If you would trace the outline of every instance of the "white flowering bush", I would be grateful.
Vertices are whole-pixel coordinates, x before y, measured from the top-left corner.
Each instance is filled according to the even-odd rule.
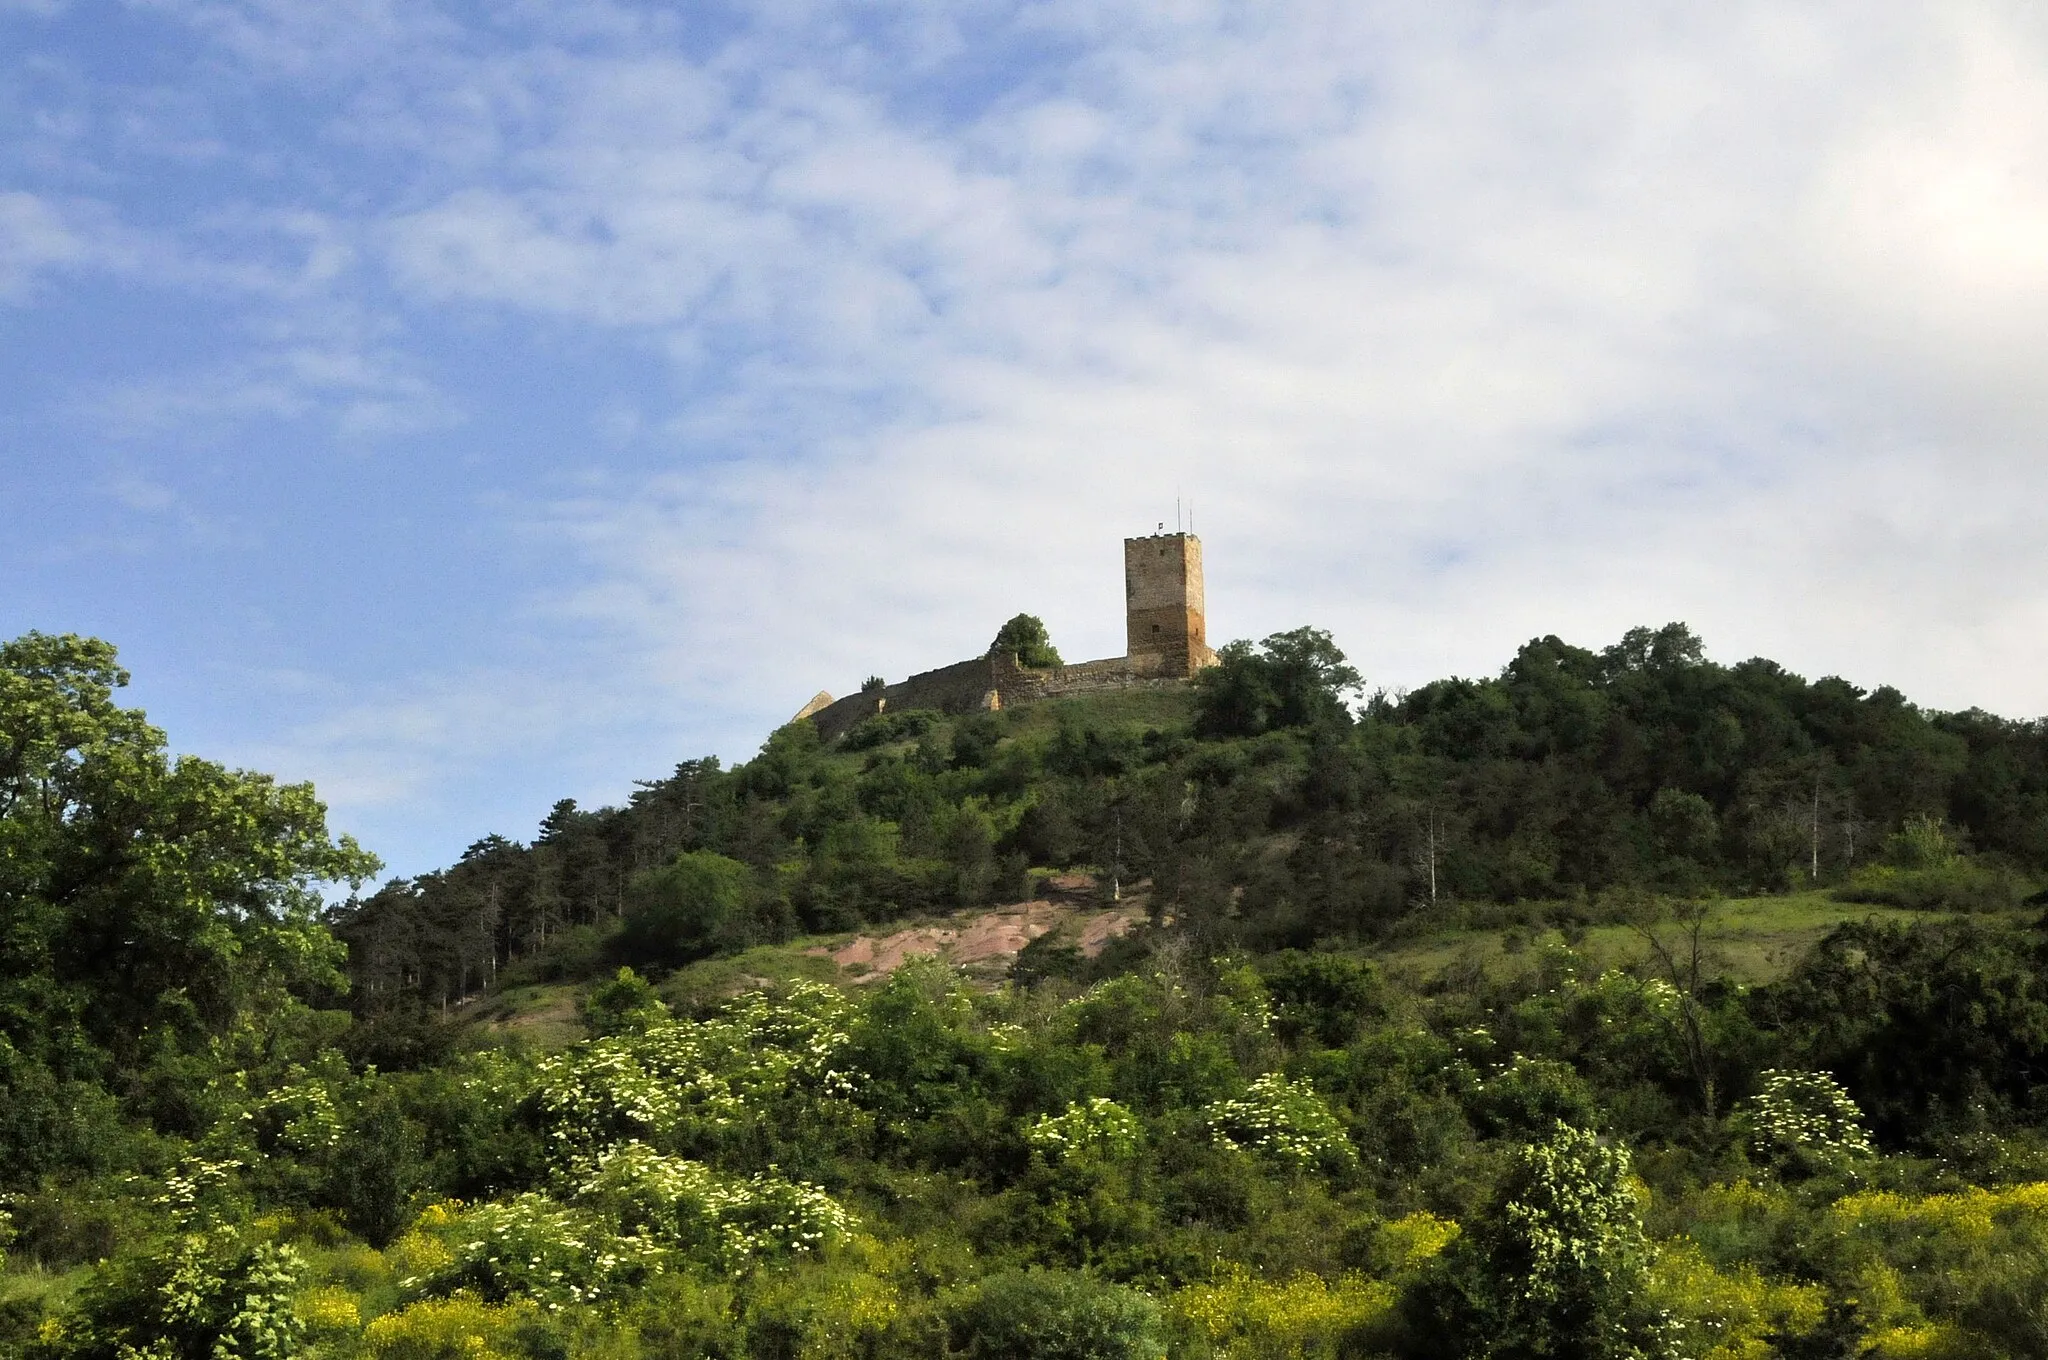
[[[189,1356],[219,1357],[223,1360],[284,1360],[301,1352],[305,1329],[292,1309],[292,1297],[304,1279],[305,1263],[291,1247],[250,1240],[231,1225],[180,1233],[140,1251],[99,1265],[60,1315],[44,1325],[41,1354],[89,1360],[114,1356],[126,1360],[177,1360]]]
[[[257,1147],[268,1153],[284,1153],[303,1158],[317,1158],[337,1150],[344,1136],[344,1123],[326,1083],[300,1075],[299,1079],[259,1097],[239,1115],[241,1124],[255,1137]]]
[[[237,1178],[246,1165],[238,1159],[210,1159],[188,1156],[164,1177],[162,1190],[154,1199],[155,1205],[166,1213],[171,1223],[184,1230],[197,1231],[223,1219],[232,1220],[240,1216],[237,1201]]]
[[[816,1252],[849,1236],[854,1226],[851,1215],[817,1185],[778,1177],[770,1172],[726,1182],[724,1202],[718,1205],[721,1261],[731,1269],[755,1260],[779,1259],[800,1252]]]
[[[578,1202],[598,1210],[626,1234],[679,1250],[723,1269],[736,1270],[754,1262],[818,1252],[848,1237],[854,1225],[850,1214],[819,1186],[766,1174],[746,1177],[723,1176],[699,1162],[660,1154],[642,1143],[621,1145],[602,1155],[574,1191]]]
[[[1742,1114],[1748,1127],[1751,1152],[1763,1161],[1787,1169],[1810,1172],[1839,1167],[1853,1160],[1873,1155],[1874,1150],[1865,1127],[1861,1109],[1836,1079],[1826,1073],[1773,1069],[1762,1074],[1761,1086]]]
[[[586,1208],[564,1205],[539,1194],[527,1194],[458,1211],[432,1210],[423,1221],[420,1234],[436,1241],[439,1251],[408,1243],[407,1257],[420,1263],[419,1273],[400,1278],[401,1288],[422,1294],[447,1295],[466,1288],[491,1301],[528,1296],[549,1308],[602,1302],[641,1282],[665,1263],[666,1250],[646,1237],[618,1234],[602,1216]]]
[[[1512,1268],[1504,1271],[1529,1303],[1546,1307],[1600,1282],[1633,1280],[1644,1264],[1646,1248],[1627,1149],[1603,1143],[1596,1134],[1559,1123],[1546,1141],[1521,1148],[1511,1182],[1513,1189],[1499,1209],[1500,1237]]]
[[[1640,1193],[1626,1149],[1605,1144],[1596,1134],[1558,1122],[1541,1141],[1518,1148],[1487,1211],[1471,1220],[1416,1283],[1418,1306],[1442,1332],[1432,1353],[1464,1355],[1570,1356],[1598,1360],[1680,1355],[1670,1329],[1646,1296],[1648,1245],[1642,1226]]]
[[[1340,1170],[1356,1164],[1356,1152],[1336,1117],[1308,1081],[1291,1081],[1277,1071],[1258,1078],[1241,1098],[1216,1102],[1205,1109],[1203,1122],[1212,1137],[1277,1162],[1293,1170]]]
[[[858,1076],[844,1065],[849,1004],[835,988],[800,983],[779,1001],[756,992],[735,1000],[724,1013],[706,1021],[672,1021],[578,1045],[541,1063],[535,1099],[554,1152],[566,1165],[586,1167],[608,1148],[631,1141],[670,1146],[710,1140],[751,1123],[778,1102],[794,1097],[835,1104],[856,1090]]]
[[[1111,1162],[1127,1161],[1138,1154],[1143,1142],[1143,1128],[1135,1115],[1112,1099],[1100,1097],[1072,1104],[1059,1115],[1043,1116],[1026,1126],[1023,1134],[1028,1145],[1049,1163],[1076,1160]]]

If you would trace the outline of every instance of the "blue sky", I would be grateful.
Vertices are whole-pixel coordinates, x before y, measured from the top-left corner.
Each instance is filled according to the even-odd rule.
[[[181,748],[316,782],[345,827],[406,873],[440,865],[489,830],[524,837],[556,796],[604,803],[694,754],[741,758],[809,696],[969,655],[1018,609],[1041,613],[1070,657],[1120,651],[1119,542],[1193,500],[1207,547],[1213,637],[1327,625],[1375,685],[1492,670],[1534,634],[1602,644],[1633,623],[1689,620],[1723,660],[1759,653],[1951,707],[2048,712],[2048,542],[2040,529],[2048,304],[2048,30],[2030,6],[1973,4],[1208,3],[771,0],[743,6],[332,0],[0,0],[0,629],[96,632],[121,646],[142,703]]]

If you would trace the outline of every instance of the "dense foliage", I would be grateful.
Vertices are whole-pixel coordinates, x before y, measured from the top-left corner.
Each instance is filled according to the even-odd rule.
[[[374,873],[377,862],[347,839],[331,840],[312,790],[166,752],[164,735],[111,697],[128,679],[104,642],[33,634],[0,645],[0,1180],[113,1155],[104,1142],[119,1136],[110,1097],[117,1096],[181,1132],[197,1132],[207,1114],[195,1105],[190,1078],[225,1051],[265,1044],[311,1022],[302,998],[340,985],[344,954],[319,920],[318,883]]]
[[[1589,920],[1617,889],[1689,893],[1832,885],[1851,899],[1913,908],[2010,909],[2048,864],[2048,727],[1984,714],[1926,714],[1889,688],[1865,692],[1835,678],[1810,683],[1767,661],[1713,664],[1683,626],[1636,631],[1599,653],[1540,638],[1490,680],[1450,680],[1347,707],[1360,681],[1324,632],[1306,628],[1228,647],[1185,697],[1164,697],[1138,720],[1115,721],[1112,706],[1071,703],[954,719],[919,710],[883,715],[827,750],[805,722],[781,730],[743,767],[690,760],[616,809],[557,804],[530,845],[487,836],[445,872],[390,883],[340,916],[361,1005],[445,1004],[482,991],[519,959],[552,958],[628,922],[611,962],[668,966],[758,943],[1023,895],[1029,869],[1090,866],[1158,884],[1157,903],[1215,946],[1263,948],[1380,940],[1449,902],[1535,903]]]
[[[320,917],[317,888],[373,871],[360,849],[329,836],[313,792],[165,753],[161,735],[111,697],[123,678],[103,643],[29,635],[0,656],[0,1353],[35,1357],[566,1360],[570,1357],[1933,1357],[2048,1356],[2048,937],[2022,902],[2048,869],[2048,762],[2039,725],[1917,711],[1892,692],[1801,680],[1763,662],[1717,667],[1675,626],[1593,653],[1541,639],[1496,677],[1368,698],[1328,636],[1310,628],[1230,647],[1194,687],[972,716],[897,714],[830,747],[799,723],[736,769],[692,761],[614,810],[557,805],[531,845],[488,837],[446,872],[392,883]],[[926,961],[855,986],[787,939],[1048,892],[1081,909],[1089,882],[1145,909],[1133,932],[1098,953],[1048,934],[995,984]],[[1822,888],[1838,922],[1750,970],[1715,958],[1701,931],[1746,905],[1716,895]],[[524,996],[548,1024],[498,1024]]]

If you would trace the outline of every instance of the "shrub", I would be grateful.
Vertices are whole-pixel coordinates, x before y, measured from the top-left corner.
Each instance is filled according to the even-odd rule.
[[[1120,1162],[1135,1157],[1143,1144],[1143,1129],[1136,1117],[1112,1099],[1097,1097],[1086,1102],[1071,1104],[1061,1115],[1040,1117],[1025,1129],[1025,1139],[1032,1149],[1049,1162],[1075,1161]]]
[[[944,1353],[945,1341],[934,1325],[942,1322],[928,1305],[913,1293],[907,1296],[885,1277],[858,1268],[813,1266],[760,1278],[748,1293],[746,1312],[748,1351],[755,1356],[789,1356],[812,1360],[881,1360],[885,1357],[937,1356]]]
[[[978,712],[962,716],[955,722],[951,736],[951,765],[957,769],[980,769],[988,766],[997,746],[1004,735],[1004,726],[1000,715],[988,712]]]
[[[1142,1292],[1062,1270],[1010,1271],[987,1277],[954,1311],[955,1342],[968,1360],[1158,1360],[1166,1354],[1159,1307]]]
[[[734,1315],[734,1288],[730,1283],[701,1280],[685,1273],[669,1273],[658,1278],[636,1297],[626,1318],[641,1344],[638,1354],[648,1360],[740,1360],[748,1354],[741,1323]],[[794,1354],[808,1356],[807,1352],[794,1348]]]
[[[1839,1168],[1854,1159],[1868,1157],[1874,1152],[1860,1108],[1836,1079],[1826,1073],[1773,1070],[1763,1072],[1760,1087],[1744,1113],[1752,1153],[1763,1163],[1805,1174]]]
[[[557,1166],[589,1163],[613,1145],[638,1141],[669,1151],[724,1143],[754,1128],[771,1110],[788,1117],[805,1111],[828,1121],[852,1112],[841,1100],[855,1089],[857,1078],[847,1062],[846,1000],[835,988],[799,983],[777,1002],[757,993],[735,998],[721,1015],[702,1021],[667,1021],[638,1034],[623,1034],[585,1042],[541,1062],[531,1104]]]
[[[2040,1074],[2048,1065],[2048,981],[2038,934],[1969,919],[1896,925],[1847,922],[1816,944],[1786,980],[1754,991],[1746,1003],[1759,1024],[1787,1036],[1802,1068],[1833,1072],[1853,1094],[1880,1141],[1915,1139],[1942,1128],[1998,1127],[2002,1121],[2024,1116],[2039,1100]]]
[[[1840,1198],[1823,1213],[1810,1245],[1830,1277],[1858,1281],[1876,1356],[2037,1356],[2048,1353],[2048,1312],[2048,1183],[2030,1183],[1997,1190],[1970,1188],[1947,1194],[1911,1195],[1889,1190],[1868,1191]]]
[[[561,1205],[541,1195],[530,1193],[465,1211],[444,1209],[428,1212],[415,1234],[432,1240],[421,1244],[400,1243],[405,1257],[423,1269],[399,1281],[402,1288],[439,1296],[471,1290],[490,1302],[529,1297],[551,1308],[611,1299],[623,1289],[639,1283],[660,1268],[662,1251],[646,1239],[615,1234],[605,1220],[588,1210]]]
[[[2026,893],[2026,886],[2016,873],[2002,867],[1959,858],[1941,864],[1907,867],[1885,864],[1860,869],[1834,893],[1841,900],[1925,911],[1990,912],[2008,910],[2020,904]]]
[[[523,1301],[503,1306],[491,1306],[467,1294],[450,1298],[422,1300],[372,1321],[363,1334],[370,1355],[377,1360],[511,1360],[519,1354],[513,1338],[536,1318],[533,1304]]]
[[[855,725],[842,740],[843,749],[859,751],[916,739],[924,735],[944,719],[937,710],[921,709],[906,709],[876,714]]]
[[[1884,859],[1891,865],[1905,869],[1940,869],[1954,864],[1961,854],[1955,840],[1942,819],[1922,814],[1908,817],[1900,830],[1887,837],[1883,850]]]
[[[394,1092],[387,1085],[374,1088],[346,1123],[320,1189],[323,1203],[339,1212],[347,1227],[378,1247],[388,1244],[404,1225],[412,1195],[427,1179],[420,1131],[405,1116]]]
[[[1475,1221],[1406,1300],[1409,1355],[1457,1357],[1481,1354],[1621,1360],[1647,1349],[1665,1351],[1639,1304],[1649,1255],[1627,1151],[1604,1145],[1595,1134],[1559,1124],[1546,1141],[1520,1148],[1488,1212]]]
[[[60,1080],[44,1064],[17,1050],[5,1035],[0,1035],[0,1185],[18,1186],[32,1184],[40,1175],[62,1168],[89,1169],[106,1165],[122,1140],[119,1106],[113,1096],[91,1082]]]
[[[454,1051],[457,1029],[417,996],[408,995],[358,1020],[339,1037],[338,1049],[357,1067],[373,1066],[385,1073],[430,1069],[446,1061]]]
[[[1491,1137],[1505,1134],[1522,1137],[1541,1134],[1561,1123],[1576,1126],[1591,1125],[1599,1114],[1598,1102],[1588,1085],[1568,1063],[1516,1054],[1506,1069],[1480,1082],[1472,1100],[1473,1119],[1480,1132]]]
[[[362,1325],[360,1300],[347,1288],[336,1285],[324,1285],[302,1292],[293,1300],[293,1312],[309,1338],[316,1343],[350,1335],[360,1330]]]
[[[1369,1256],[1374,1270],[1398,1280],[1412,1276],[1440,1256],[1463,1233],[1460,1224],[1427,1212],[1417,1212],[1396,1220],[1378,1224],[1370,1236]]]
[[[1233,1265],[1216,1282],[1188,1287],[1174,1297],[1171,1306],[1179,1321],[1204,1340],[1217,1360],[1263,1360],[1267,1357],[1331,1357],[1358,1353],[1362,1340],[1389,1317],[1396,1295],[1392,1285],[1349,1274],[1333,1284],[1306,1272],[1284,1282],[1257,1280],[1244,1267]]]
[[[1673,1318],[1673,1332],[1681,1342],[1681,1353],[1728,1357],[1771,1353],[1763,1350],[1768,1337],[1809,1334],[1822,1320],[1826,1304],[1825,1291],[1818,1286],[1765,1280],[1753,1266],[1744,1264],[1727,1270],[1717,1268],[1696,1245],[1682,1238],[1661,1247],[1645,1281],[1649,1305]]]
[[[614,977],[593,989],[583,1006],[584,1020],[593,1033],[601,1037],[624,1033],[642,1033],[669,1017],[668,1007],[659,999],[652,985],[627,966],[622,966]]]
[[[1308,1081],[1291,1081],[1277,1072],[1255,1079],[1243,1097],[1213,1103],[1204,1111],[1204,1122],[1213,1137],[1297,1171],[1347,1169],[1356,1164],[1356,1153],[1339,1122]]]
[[[579,1200],[601,1211],[623,1232],[684,1251],[729,1271],[760,1261],[816,1253],[846,1238],[853,1226],[849,1213],[818,1186],[770,1175],[723,1177],[700,1163],[662,1155],[637,1142],[611,1150],[575,1190]]]
[[[1323,1047],[1340,1047],[1355,1034],[1362,1020],[1382,1010],[1382,984],[1374,967],[1336,954],[1287,950],[1264,966],[1266,987],[1275,1008],[1276,1027],[1283,1037],[1293,1040],[1308,1036]]]
[[[304,1269],[303,1261],[288,1247],[247,1240],[233,1228],[223,1227],[201,1232],[186,1232],[101,1266],[80,1289],[69,1312],[48,1327],[44,1337],[52,1354],[72,1360],[281,1360],[297,1353],[304,1329],[291,1303]]]

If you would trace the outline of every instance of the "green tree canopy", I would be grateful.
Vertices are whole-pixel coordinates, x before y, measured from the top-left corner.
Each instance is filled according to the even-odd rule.
[[[319,923],[318,883],[361,881],[380,866],[351,839],[332,839],[311,785],[280,785],[270,777],[166,752],[164,734],[112,696],[127,680],[109,643],[32,633],[0,646],[0,1034],[19,1048],[56,1059],[71,1044],[126,1060],[146,1034],[198,1038],[222,1033],[246,1012],[295,987],[338,980],[336,947]]]
[[[1020,666],[1031,668],[1048,668],[1063,665],[1060,655],[1050,642],[1047,630],[1042,620],[1034,615],[1020,613],[1004,623],[987,653],[992,656],[1004,653],[1014,653]]]
[[[153,1056],[196,1049],[253,1017],[273,1015],[310,989],[340,985],[341,949],[320,923],[319,883],[364,880],[379,864],[349,838],[331,838],[313,788],[166,752],[164,734],[112,697],[129,679],[105,641],[32,633],[0,645],[0,1107],[58,1082],[102,1081]]]
[[[745,864],[708,851],[682,853],[669,864],[638,875],[629,886],[627,913],[619,944],[633,958],[669,967],[725,949],[752,943],[756,893],[752,871]]]
[[[1363,682],[1326,630],[1304,627],[1271,635],[1255,647],[1248,641],[1229,642],[1219,653],[1219,664],[1196,675],[1197,731],[1210,736],[1250,736],[1276,729],[1348,720],[1347,695],[1357,692]]]

